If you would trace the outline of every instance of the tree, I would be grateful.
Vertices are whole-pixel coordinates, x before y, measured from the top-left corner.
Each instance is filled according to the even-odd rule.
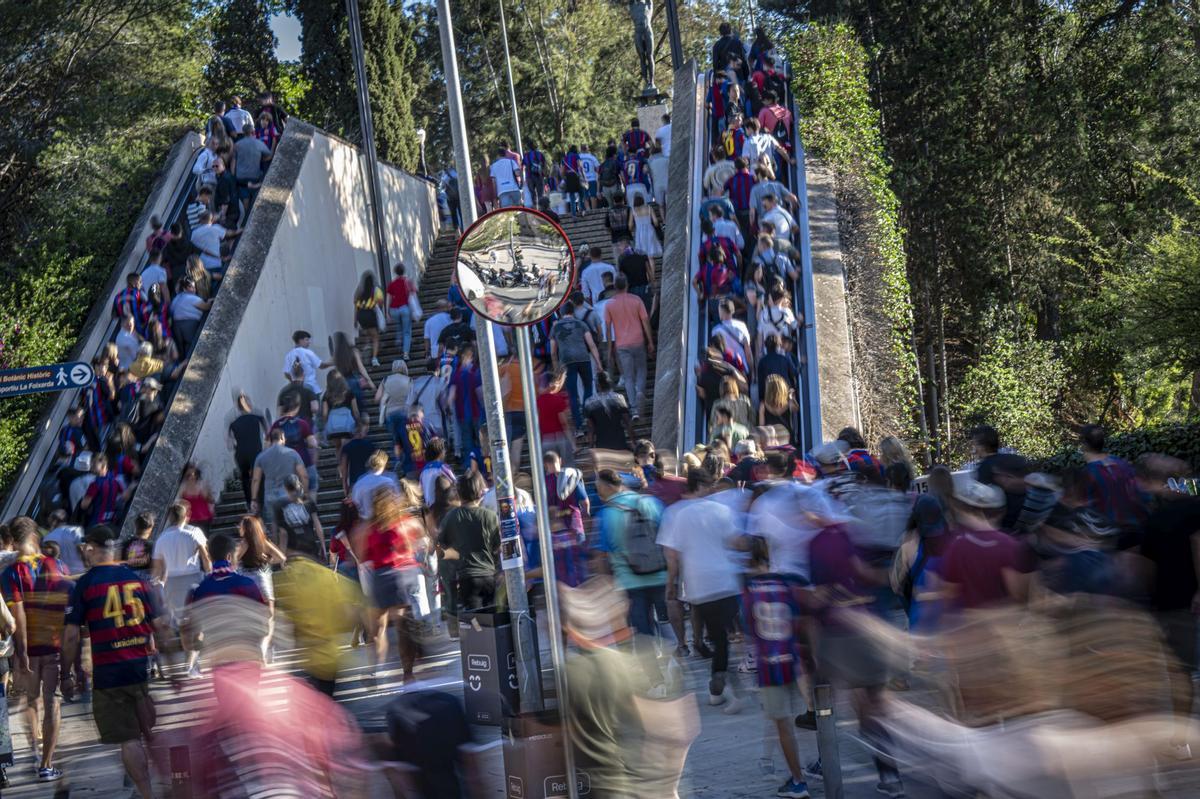
[[[401,4],[378,0],[360,0],[359,6],[364,46],[364,58],[377,150],[381,158],[411,169],[417,167],[417,148],[412,108],[417,89],[414,61],[416,54],[412,26],[405,18]],[[301,116],[323,128],[357,143],[362,139],[347,13],[343,3],[326,0],[290,0],[289,9],[300,19],[302,44],[301,65],[305,79],[310,83],[299,110]]]
[[[236,94],[254,94],[275,90],[279,67],[274,51],[279,42],[270,28],[269,19],[270,10],[264,0],[230,0],[217,11],[213,24],[211,60],[205,69],[205,77],[209,95],[214,99],[225,99]]]

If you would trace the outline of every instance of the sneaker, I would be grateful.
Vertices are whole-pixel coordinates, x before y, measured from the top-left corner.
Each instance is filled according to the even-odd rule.
[[[371,360],[371,366],[374,367],[378,367],[380,366],[380,362],[378,358],[376,357],[372,357]]]
[[[45,768],[39,768],[37,777],[39,782],[48,782],[57,780],[62,778],[63,773],[60,769],[53,767],[49,767]]]
[[[797,728],[805,729],[815,731],[817,728],[816,718],[813,711],[810,710],[795,717],[794,723]]]
[[[194,664],[188,669],[187,674],[188,679],[200,679],[202,676],[199,663]]]
[[[690,656],[691,652],[688,646],[684,644],[680,644],[682,645],[678,645],[675,651],[675,656],[678,658],[686,658]]]
[[[906,795],[901,782],[898,777],[891,777],[893,778],[880,780],[876,787],[877,792],[892,799],[903,799]]]
[[[757,674],[757,667],[755,658],[752,652],[748,652],[745,657],[742,663],[739,664],[736,671],[741,674]]]
[[[704,659],[712,659],[713,654],[710,648],[702,641],[698,642],[694,642],[694,651],[697,656]]]
[[[790,799],[808,799],[810,796],[806,783],[802,781],[798,782],[790,777],[777,791],[776,796],[781,797],[786,797]]]
[[[806,777],[819,780],[823,780],[823,776],[821,759],[817,758],[804,766],[803,772]]]
[[[1184,761],[1192,759],[1192,752],[1190,746],[1186,741],[1181,743],[1174,743],[1170,744],[1169,752],[1171,757],[1178,761]]]

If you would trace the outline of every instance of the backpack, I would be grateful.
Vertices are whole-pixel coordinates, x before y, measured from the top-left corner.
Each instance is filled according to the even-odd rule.
[[[663,571],[667,568],[667,561],[661,545],[657,544],[659,526],[657,522],[646,515],[642,509],[642,501],[640,497],[633,507],[627,507],[614,503],[621,511],[627,514],[627,521],[624,545],[624,557],[631,571],[638,575],[654,574]]]
[[[599,170],[599,183],[603,186],[611,186],[619,184],[620,180],[620,168],[616,160],[611,158],[604,161]]]
[[[772,73],[768,73],[764,72],[764,92],[770,92],[776,95],[777,101],[781,104],[785,103],[786,99],[787,86],[783,78],[778,72]]]
[[[298,452],[304,444],[303,438],[301,434],[301,419],[295,415],[290,417],[283,417],[277,420],[276,427],[284,432],[286,446]]]
[[[628,208],[624,206],[609,208],[607,219],[607,225],[610,230],[614,234],[628,230]]]
[[[788,128],[783,118],[777,120],[772,133],[773,136],[777,142],[786,147],[789,143],[790,135]]]

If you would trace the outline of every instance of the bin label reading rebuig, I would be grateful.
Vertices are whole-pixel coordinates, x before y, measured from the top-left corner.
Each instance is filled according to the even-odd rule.
[[[509,799],[524,799],[525,796],[523,786],[523,782],[520,777],[512,776],[508,776],[507,780],[508,784],[508,793]]]
[[[473,671],[491,671],[491,660],[489,656],[485,655],[472,654],[468,656],[468,670]]]
[[[558,799],[569,796],[566,775],[555,775],[545,779],[544,786],[546,799]],[[576,769],[576,779],[577,795],[582,796],[590,795],[590,778],[586,772]]]

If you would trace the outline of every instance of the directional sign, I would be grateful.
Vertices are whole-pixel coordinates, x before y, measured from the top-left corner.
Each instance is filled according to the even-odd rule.
[[[0,398],[4,398],[34,393],[66,390],[88,386],[94,381],[94,373],[92,367],[84,362],[63,363],[0,371]]]

